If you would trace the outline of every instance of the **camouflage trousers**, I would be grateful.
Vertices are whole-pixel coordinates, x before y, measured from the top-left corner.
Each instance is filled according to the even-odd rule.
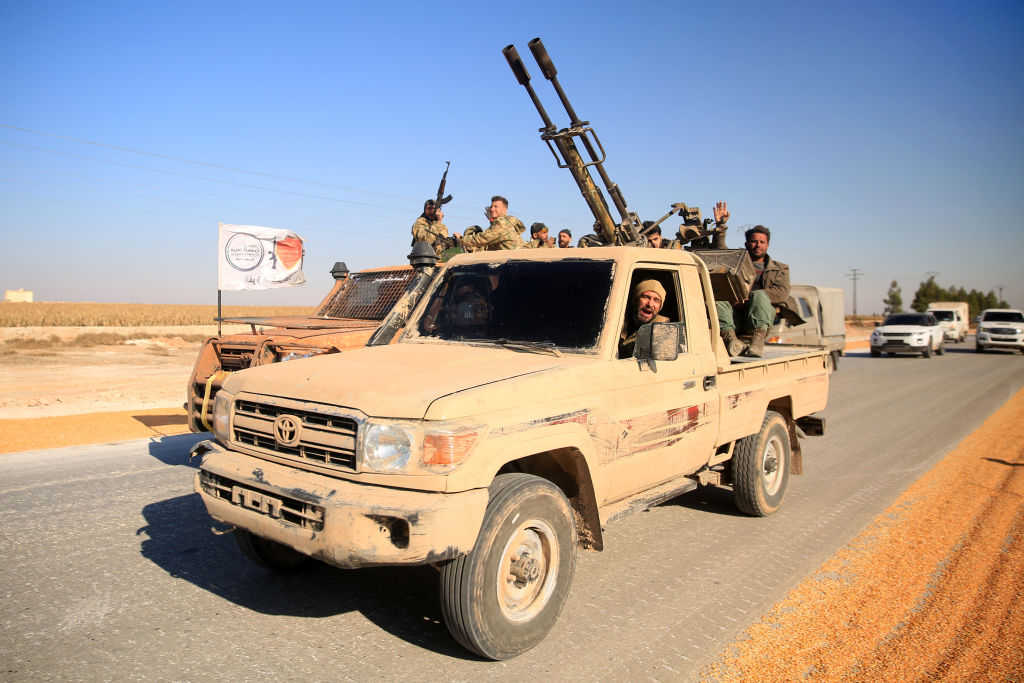
[[[739,333],[751,333],[757,328],[767,329],[772,325],[775,315],[775,311],[767,293],[763,290],[756,290],[751,293],[749,300],[743,303],[733,305],[726,301],[715,301],[721,331],[735,330]]]

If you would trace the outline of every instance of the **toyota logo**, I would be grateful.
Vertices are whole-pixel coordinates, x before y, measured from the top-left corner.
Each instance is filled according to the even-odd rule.
[[[279,445],[289,447],[294,446],[299,442],[301,433],[301,420],[296,416],[286,414],[276,418],[274,424],[274,435],[276,440]]]

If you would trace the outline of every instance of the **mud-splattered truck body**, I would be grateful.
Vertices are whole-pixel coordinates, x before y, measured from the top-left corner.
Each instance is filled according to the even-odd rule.
[[[827,351],[780,346],[761,359],[729,359],[720,339],[709,275],[699,258],[686,251],[606,247],[568,250],[522,250],[459,255],[437,275],[396,343],[240,371],[225,379],[213,412],[214,441],[201,442],[194,451],[203,457],[194,485],[214,519],[233,526],[240,546],[251,559],[269,568],[288,569],[311,557],[339,567],[433,563],[440,570],[443,614],[454,637],[469,649],[494,660],[514,656],[540,641],[557,619],[571,582],[577,547],[599,551],[603,546],[602,527],[612,520],[703,485],[733,486],[739,508],[753,515],[767,515],[781,504],[789,474],[802,471],[798,431],[820,434],[824,423],[810,414],[825,408],[828,390]],[[651,278],[667,290],[661,313],[670,321],[641,327],[633,357],[618,357],[631,287]]]

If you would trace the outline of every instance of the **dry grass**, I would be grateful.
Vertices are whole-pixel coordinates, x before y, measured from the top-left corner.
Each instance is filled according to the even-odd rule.
[[[15,302],[0,302],[0,327],[34,327],[43,326],[88,327],[175,326],[209,325],[214,323],[217,313],[216,305],[131,304],[111,303]],[[311,315],[315,314],[315,307],[264,306],[226,306],[221,310],[224,317],[292,316]]]
[[[131,340],[159,338],[165,336],[141,332],[125,335],[112,332],[99,332],[97,333],[82,333],[72,339],[65,341],[55,335],[40,338],[30,337],[11,338],[0,343],[0,352],[21,351],[33,351],[58,348],[68,349],[93,348],[91,347],[122,345]],[[200,334],[185,334],[174,336],[184,342],[197,344],[205,341],[208,335]]]

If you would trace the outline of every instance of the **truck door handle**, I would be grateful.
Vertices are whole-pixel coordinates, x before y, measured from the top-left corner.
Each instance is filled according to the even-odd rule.
[[[703,379],[703,388],[705,391],[709,390],[717,385],[717,377],[713,375],[709,376],[705,376]]]

